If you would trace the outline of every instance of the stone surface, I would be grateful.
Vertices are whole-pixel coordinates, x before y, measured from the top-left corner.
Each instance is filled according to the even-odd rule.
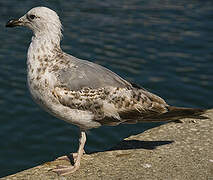
[[[127,138],[122,142],[110,151],[100,152],[83,156],[80,169],[73,174],[65,176],[60,176],[50,171],[57,165],[66,165],[68,162],[60,160],[45,163],[39,166],[2,178],[2,180],[11,179],[28,179],[32,180],[45,179],[73,180],[88,179],[88,180],[105,179],[121,180],[126,179],[173,180],[213,180],[213,110],[210,110],[205,114],[210,118],[202,120],[186,119],[182,120],[182,123],[168,123],[158,127],[149,130],[143,133]]]

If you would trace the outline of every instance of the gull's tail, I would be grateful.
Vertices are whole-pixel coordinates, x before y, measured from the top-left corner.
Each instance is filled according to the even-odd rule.
[[[153,113],[152,115],[148,115],[143,117],[136,120],[129,120],[122,122],[125,124],[130,124],[146,122],[161,122],[165,121],[166,122],[179,120],[185,118],[202,119],[207,119],[207,117],[203,116],[202,115],[207,111],[206,109],[192,108],[177,107],[173,106],[168,106],[168,111],[164,113],[158,114]]]
[[[181,107],[169,106],[168,108],[168,112],[161,114],[158,116],[157,115],[157,119],[168,120],[176,120],[184,118],[190,118],[201,119],[205,118],[202,116],[206,111],[205,109],[193,108],[187,108]]]

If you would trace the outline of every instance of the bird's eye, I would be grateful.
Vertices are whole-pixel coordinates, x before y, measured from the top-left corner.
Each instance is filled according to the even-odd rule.
[[[33,20],[36,16],[34,15],[30,15],[29,18]]]

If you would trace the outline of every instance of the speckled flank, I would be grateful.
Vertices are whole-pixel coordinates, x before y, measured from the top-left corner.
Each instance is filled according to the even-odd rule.
[[[97,89],[85,88],[79,91],[70,91],[69,89],[61,87],[56,87],[53,92],[53,94],[58,100],[62,104],[71,108],[76,109],[91,111],[95,115],[94,120],[102,122],[103,119],[107,118],[109,123],[105,120],[103,124],[112,125],[112,121],[117,121],[117,124],[124,122],[128,119],[132,118],[133,121],[141,117],[152,114],[152,115],[167,112],[166,103],[162,99],[156,98],[156,100],[150,92],[149,96],[144,95],[143,90],[140,90],[132,88],[121,88],[109,87],[101,88]],[[131,117],[127,116],[133,112],[137,115],[137,117],[133,116]]]

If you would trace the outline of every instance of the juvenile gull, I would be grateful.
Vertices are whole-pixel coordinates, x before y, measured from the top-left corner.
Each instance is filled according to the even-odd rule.
[[[97,64],[74,57],[62,51],[60,46],[60,42],[62,35],[61,31],[62,26],[58,16],[53,10],[45,7],[35,7],[20,18],[15,20],[10,20],[5,27],[25,26],[29,28],[33,31],[32,41],[29,47],[27,57],[27,76],[29,89],[34,100],[43,108],[51,114],[67,122],[78,126],[80,130],[79,147],[78,151],[75,155],[75,165],[66,167],[62,166],[56,168],[53,171],[61,175],[65,175],[76,171],[80,165],[80,160],[83,154],[86,140],[86,130],[99,127],[102,125],[117,125],[123,123],[133,123],[159,121],[171,121],[186,117],[194,116],[198,118],[203,114],[204,110],[200,109],[186,108],[182,108],[170,106],[161,98],[134,84],[128,82],[109,70]]]

